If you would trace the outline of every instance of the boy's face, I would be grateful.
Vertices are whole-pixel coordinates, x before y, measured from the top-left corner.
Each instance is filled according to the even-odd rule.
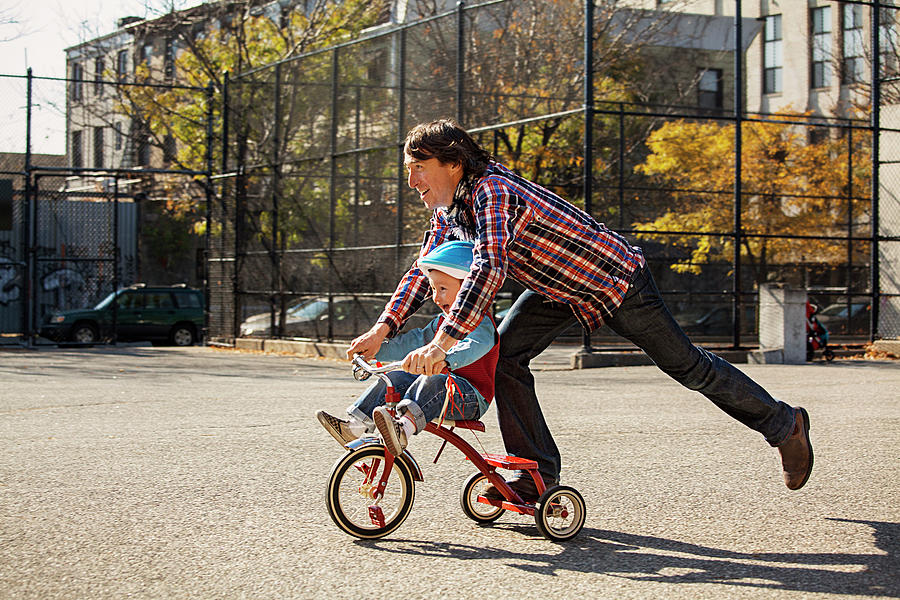
[[[462,281],[443,272],[435,270],[429,270],[427,274],[432,290],[432,299],[445,315],[449,315],[450,309],[454,302],[461,286]]]

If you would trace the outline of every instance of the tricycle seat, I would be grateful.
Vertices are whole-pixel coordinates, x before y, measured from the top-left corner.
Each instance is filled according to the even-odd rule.
[[[443,419],[443,426],[450,428],[456,428],[472,430],[481,432],[485,432],[485,426],[483,422],[476,420],[455,420]],[[442,422],[438,419],[432,421],[436,426]]]

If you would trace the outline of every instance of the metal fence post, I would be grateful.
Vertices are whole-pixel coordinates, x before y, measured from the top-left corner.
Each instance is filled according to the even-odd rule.
[[[625,163],[625,124],[624,103],[619,102],[618,127],[618,133],[619,137],[618,144],[618,159],[619,167],[618,172],[618,201],[619,223],[618,225],[620,230],[625,228],[624,215],[624,199],[625,177],[624,173]]]
[[[234,227],[234,255],[235,259],[233,276],[234,280],[233,289],[234,297],[233,334],[235,338],[239,337],[242,311],[241,303],[242,299],[242,274],[245,255],[244,248],[246,243],[245,236],[245,230],[247,187],[246,159],[248,138],[246,121],[240,120],[237,125],[236,154],[235,166],[236,172],[235,186]]]
[[[222,122],[221,155],[221,171],[223,174],[228,172],[228,162],[227,157],[229,130],[229,101],[230,73],[226,70],[223,75],[222,108],[221,107]]]
[[[881,100],[880,73],[880,16],[881,4],[880,0],[873,0],[870,10],[871,36],[871,98],[872,106],[871,119],[872,143],[871,178],[871,211],[872,217],[871,234],[872,238],[871,249],[871,284],[872,298],[870,316],[870,332],[869,341],[874,343],[878,333],[878,322],[880,298],[880,250],[879,246],[880,230],[879,216],[880,138],[880,104]]]
[[[119,195],[119,174],[114,177],[113,216],[113,293],[117,292],[120,284],[119,273],[119,207],[118,203]],[[118,313],[118,299],[112,304],[114,305],[112,335],[112,344],[116,345],[118,341],[118,330],[117,323]]]
[[[400,271],[401,265],[403,237],[403,190],[406,183],[404,160],[404,151],[406,119],[406,28],[399,29],[398,66],[398,164],[396,234],[395,271]]]
[[[331,111],[330,148],[330,183],[329,190],[330,194],[328,251],[328,272],[327,276],[328,294],[328,317],[327,339],[333,339],[334,325],[334,304],[333,300],[334,288],[334,253],[336,230],[337,193],[338,170],[337,166],[338,138],[339,84],[340,71],[339,56],[339,49],[335,48],[332,53],[332,64]]]
[[[593,42],[594,0],[585,0],[584,47],[584,87],[583,91],[584,113],[583,152],[584,152],[583,177],[584,208],[588,215],[592,214],[593,175],[593,127],[594,105],[593,72]],[[591,344],[590,332],[584,331],[582,336],[583,352],[590,352]]]
[[[457,51],[456,64],[457,68],[456,77],[456,86],[457,122],[462,124],[464,120],[465,62],[464,19],[465,0],[459,0],[457,3]]]
[[[852,265],[853,263],[853,128],[852,123],[848,118],[847,145],[848,154],[847,177],[847,200],[848,204],[847,223],[847,271],[845,279],[846,281],[846,301],[848,320],[852,308],[851,291],[853,287]]]
[[[207,105],[206,116],[207,120],[206,129],[206,149],[205,162],[206,166],[205,185],[205,218],[206,224],[204,238],[204,251],[202,271],[204,300],[204,338],[208,335],[210,324],[210,272],[209,263],[211,255],[211,246],[212,190],[213,156],[212,147],[214,140],[213,116],[214,90],[213,83],[211,80],[207,85],[205,97]]]
[[[356,152],[354,156],[353,199],[353,245],[359,245],[359,202],[361,193],[360,172],[360,153]],[[361,141],[362,107],[361,109],[361,86],[356,84],[355,90],[354,125],[354,148],[359,148]]]
[[[739,348],[741,341],[741,298],[742,284],[741,261],[742,225],[741,213],[742,205],[742,130],[743,108],[743,64],[742,13],[741,0],[735,0],[734,98],[734,123],[735,129],[734,138],[735,158],[734,181],[733,247],[733,296],[732,300],[733,348]]]
[[[230,276],[230,286],[232,317],[232,337],[237,337],[239,333],[238,316],[237,243],[236,239],[238,231],[236,206],[237,202],[239,177],[235,176],[233,183],[234,197],[233,215],[229,215],[227,208],[227,202],[226,185],[223,180],[220,188],[222,193],[220,214],[222,219],[221,238],[219,245],[218,259],[223,260],[226,254],[227,228],[227,218],[232,217],[232,230],[235,236],[233,250],[234,254]],[[230,115],[229,111],[230,99],[229,95],[230,87],[230,72],[226,70],[223,75],[221,114],[222,121],[221,144],[221,153],[220,162],[222,175],[228,173],[228,146],[230,131]],[[216,329],[224,329],[224,320],[219,317]],[[220,273],[225,270],[220,264]]]
[[[26,97],[26,127],[24,179],[25,194],[24,201],[24,246],[25,272],[27,281],[24,305],[25,309],[22,314],[22,329],[26,337],[26,345],[31,348],[34,344],[35,331],[33,325],[36,297],[33,286],[35,256],[32,249],[32,236],[31,219],[37,203],[32,186],[31,144],[33,72],[29,66],[27,70]]]
[[[284,316],[284,307],[281,287],[281,257],[279,251],[279,203],[281,166],[280,147],[281,102],[280,93],[282,74],[282,64],[278,63],[275,67],[274,98],[273,155],[272,174],[272,227],[270,255],[273,267],[271,281],[272,294],[270,308],[270,330],[277,333],[279,337],[283,334]],[[276,309],[278,313],[278,326],[276,329]]]

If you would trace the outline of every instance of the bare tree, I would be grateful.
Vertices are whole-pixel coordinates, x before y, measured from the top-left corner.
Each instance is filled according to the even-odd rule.
[[[900,104],[900,6],[882,4],[879,16],[879,27],[877,33],[877,48],[872,48],[870,27],[873,7],[860,4],[843,3],[836,8],[840,11],[838,21],[843,29],[837,44],[830,37],[820,45],[814,46],[814,50],[824,55],[831,68],[832,76],[843,86],[848,86],[851,91],[846,105],[835,107],[838,112],[856,111],[859,115],[868,113],[872,105],[872,64],[878,51],[880,96],[882,105]]]
[[[0,7],[0,43],[10,41],[19,38],[24,34],[20,17],[20,12],[19,3]]]

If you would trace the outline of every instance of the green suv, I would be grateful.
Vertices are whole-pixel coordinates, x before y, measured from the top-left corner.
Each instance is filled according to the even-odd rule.
[[[189,346],[197,342],[204,323],[203,293],[183,285],[150,287],[143,284],[136,284],[112,293],[91,309],[59,311],[50,314],[40,329],[40,335],[57,342],[71,342],[90,344],[115,337],[118,341],[152,341],[155,345],[166,343],[178,346]],[[114,333],[113,328],[114,319],[116,324]]]

